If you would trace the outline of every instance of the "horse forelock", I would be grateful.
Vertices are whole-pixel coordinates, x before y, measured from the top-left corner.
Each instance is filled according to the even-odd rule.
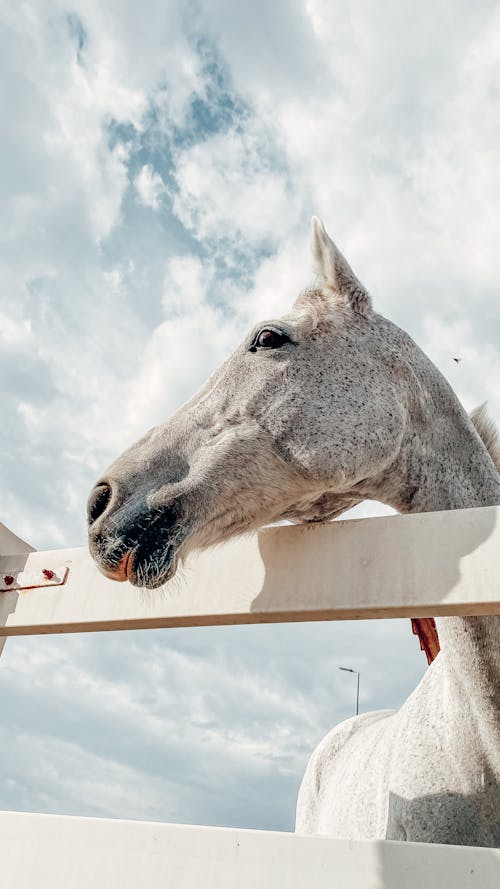
[[[303,329],[311,332],[315,330],[321,325],[333,325],[338,323],[345,314],[346,310],[345,300],[340,293],[327,288],[310,287],[302,291],[297,298],[293,306],[291,317]]]

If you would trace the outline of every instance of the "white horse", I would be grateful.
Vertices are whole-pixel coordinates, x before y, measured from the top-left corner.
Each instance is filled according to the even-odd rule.
[[[407,334],[373,311],[370,297],[316,218],[313,222],[313,252],[318,286],[301,294],[289,315],[259,324],[195,397],[163,424],[150,431],[113,463],[89,497],[89,547],[100,569],[110,577],[153,589],[174,575],[177,563],[192,549],[209,546],[234,535],[283,518],[304,521],[327,520],[366,498],[380,500],[405,513],[500,504],[500,478],[494,461],[498,454],[496,434],[481,411],[472,423],[443,377]],[[437,620],[441,651],[414,692],[398,711],[365,714],[336,726],[313,753],[300,790],[297,811],[297,831],[351,838],[381,838],[491,846],[500,846],[500,617],[462,617]]]

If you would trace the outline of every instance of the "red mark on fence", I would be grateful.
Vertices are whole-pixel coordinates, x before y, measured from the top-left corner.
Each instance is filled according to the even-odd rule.
[[[5,575],[3,579],[5,584],[5,585],[9,586],[13,584],[15,579],[14,576],[9,575]]]
[[[43,569],[42,573],[44,577],[48,580],[52,580],[54,577],[54,571],[50,569]]]

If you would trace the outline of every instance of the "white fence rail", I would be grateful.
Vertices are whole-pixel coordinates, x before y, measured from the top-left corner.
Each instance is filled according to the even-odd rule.
[[[500,507],[339,522],[327,525],[271,528],[191,558],[180,575],[159,591],[148,592],[102,578],[84,549],[36,552],[0,524],[0,637],[30,634],[223,624],[465,614],[500,614]],[[5,889],[102,889],[165,889],[337,889],[497,889],[500,885],[500,850],[388,842],[357,842],[274,833],[0,812],[0,871]]]
[[[175,578],[159,591],[141,591],[128,584],[109,581],[98,572],[86,549],[4,555],[0,560],[0,578],[14,578],[0,595],[0,636],[122,629],[250,623],[500,613],[500,506],[458,511],[354,520],[321,525],[270,528],[193,556]],[[56,575],[50,581],[43,577],[44,569]]]
[[[0,816],[0,837],[2,885],[7,889],[125,889],[244,889],[499,889],[500,850],[380,841],[346,841],[317,837],[302,837],[284,833],[170,825],[153,823],[7,813]]]

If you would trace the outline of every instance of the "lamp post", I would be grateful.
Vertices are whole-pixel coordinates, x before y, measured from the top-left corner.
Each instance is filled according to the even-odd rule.
[[[348,672],[352,673],[357,675],[357,679],[356,702],[356,708],[355,715],[357,716],[359,713],[359,692],[360,676],[360,672],[351,668],[339,667],[339,669]]]

